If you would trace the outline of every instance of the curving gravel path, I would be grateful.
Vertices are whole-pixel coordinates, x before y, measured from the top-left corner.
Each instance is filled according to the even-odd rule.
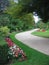
[[[49,39],[48,38],[44,38],[32,35],[31,32],[33,32],[37,30],[38,29],[33,29],[35,30],[32,30],[20,33],[16,34],[15,37],[17,39],[30,47],[39,51],[47,55],[49,55]]]

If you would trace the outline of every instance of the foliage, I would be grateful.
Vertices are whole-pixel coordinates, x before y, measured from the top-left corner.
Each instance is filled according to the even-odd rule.
[[[28,28],[28,30],[34,28],[35,23],[34,20],[32,13],[28,13],[30,14],[26,14],[21,17],[20,16],[20,20],[22,20],[22,25],[23,23],[22,28],[27,30]]]
[[[26,22],[27,26],[28,25],[34,26],[34,22],[35,24],[34,19],[32,13],[28,13],[30,14],[26,14],[19,18],[23,21]]]
[[[48,22],[49,18],[49,2],[48,4],[49,0],[45,1],[47,0],[18,0],[18,3],[15,3],[14,0],[10,0],[10,4],[9,8],[6,9],[6,13],[11,14],[14,18],[18,18],[22,16],[26,13],[28,13],[32,12],[30,13],[35,12],[41,19],[42,17],[43,22]],[[9,3],[7,2],[8,0],[7,1],[5,0],[6,1],[1,0],[4,2],[3,6],[4,4],[7,5]],[[3,9],[5,7],[4,5]],[[1,4],[2,4],[2,3],[1,2]],[[45,15],[45,13],[46,13],[46,14]]]
[[[32,29],[34,26],[34,20],[32,14],[33,13],[28,13],[30,14],[25,14],[19,18],[15,18],[8,14],[4,14],[0,15],[0,27],[5,26],[7,26],[10,30],[10,32],[17,31],[17,32],[20,31]]]
[[[10,16],[12,15],[6,14],[1,14],[0,17],[0,27],[4,26],[2,27],[7,26],[10,30],[10,32],[13,28],[15,31],[16,26],[16,22],[17,23],[15,19]]]
[[[46,24],[41,21],[40,21],[36,23],[36,26],[41,29],[46,29]]]
[[[49,22],[45,23],[41,22],[43,21],[39,21],[35,24],[37,28],[44,29],[48,30],[49,28]]]
[[[16,24],[13,22],[16,26],[13,26],[13,24],[10,25],[13,26],[13,29],[15,29],[15,28],[19,30],[25,30],[31,28],[32,26],[34,26],[34,19],[33,19],[33,16],[32,13],[27,14],[27,13],[22,12],[23,7],[22,6],[21,4],[16,4],[16,6],[13,6],[7,9],[7,11],[6,11],[8,14],[10,14],[15,20],[14,21],[16,21]],[[19,22],[17,23],[17,21]],[[17,20],[16,19],[17,19]],[[13,21],[13,20],[12,21]]]
[[[49,20],[46,24],[46,29],[49,30]]]
[[[0,33],[1,32],[3,36],[8,36],[8,35],[10,31],[10,30],[6,25],[5,27],[1,27],[0,29]]]
[[[1,13],[5,12],[3,11],[6,10],[6,7],[9,6],[9,0],[0,0],[0,13]]]
[[[19,3],[20,4],[14,3],[11,1],[11,4],[9,8],[7,8],[6,13],[10,14],[12,16],[12,20],[11,18],[10,23],[11,25],[8,26],[11,30],[12,31],[16,30],[14,31],[20,31],[30,29],[32,29],[32,25],[34,28],[34,23],[35,25],[32,13],[29,13],[29,14],[26,12],[22,12],[22,9],[24,9],[22,5]]]
[[[0,63],[1,65],[5,65],[8,61],[8,47],[5,43],[5,45],[0,45]],[[4,43],[4,42],[3,41],[3,43]]]
[[[18,0],[19,2],[19,4],[20,2],[23,7],[22,12],[36,12],[39,17],[42,18],[43,22],[48,22],[49,18],[49,0]]]
[[[2,36],[0,32],[0,45],[5,45],[6,43],[3,36]]]
[[[18,17],[22,16],[22,12],[21,14],[22,8],[23,8],[21,4],[17,4],[19,5],[11,6],[8,8],[7,7],[6,13],[10,14],[11,16],[15,18],[20,18]]]
[[[4,26],[8,25],[10,21],[8,15],[3,14],[1,15],[0,16],[0,27],[3,26]]]

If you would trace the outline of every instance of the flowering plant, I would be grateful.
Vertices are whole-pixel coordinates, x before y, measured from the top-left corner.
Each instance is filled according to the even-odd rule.
[[[9,49],[8,53],[14,57],[19,58],[20,62],[21,61],[26,59],[26,55],[22,49],[20,47],[13,43],[11,39],[9,38],[7,38],[5,39],[8,45]],[[21,59],[21,60],[20,61],[20,59]]]

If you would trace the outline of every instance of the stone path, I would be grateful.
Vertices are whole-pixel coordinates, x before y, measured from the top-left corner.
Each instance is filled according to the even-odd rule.
[[[44,38],[32,35],[31,32],[33,32],[37,30],[38,29],[33,29],[35,30],[32,30],[20,33],[16,34],[15,37],[17,39],[30,47],[39,51],[47,55],[49,55],[49,39],[48,38]]]

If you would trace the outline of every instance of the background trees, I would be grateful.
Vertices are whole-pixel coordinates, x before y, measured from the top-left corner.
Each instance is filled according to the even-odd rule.
[[[39,23],[36,23],[37,28],[44,29],[46,29],[46,24],[41,21],[37,22]]]
[[[49,19],[49,0],[18,0],[18,3],[16,4],[16,3],[14,3],[14,0],[10,0],[11,3],[10,3],[10,6],[13,6],[11,8],[12,9],[12,12],[9,12],[9,13],[18,17],[24,15],[24,13],[36,12],[39,17],[42,18],[43,22],[48,22]],[[2,0],[0,1],[0,11],[2,11],[6,9],[6,6],[8,6],[9,5],[9,0]],[[15,8],[13,9],[14,6]],[[9,7],[10,10],[10,7]],[[16,7],[16,6],[18,6]],[[12,12],[14,12],[12,13]],[[15,10],[14,9],[15,9]],[[10,11],[11,11],[11,10]],[[16,12],[17,12],[17,13]],[[15,13],[16,13],[16,14]]]
[[[6,10],[6,7],[9,6],[9,0],[0,0],[0,13],[3,13],[4,10]]]
[[[43,22],[48,22],[49,18],[49,0],[19,0],[19,4],[20,2],[24,8],[21,10],[28,13],[29,12],[36,12],[39,17],[42,18]]]
[[[28,29],[32,27],[33,28],[35,24],[34,17],[33,19],[33,14],[32,13],[26,14],[25,14],[21,17],[20,18],[24,23],[24,28],[26,24],[26,28],[28,28]]]
[[[31,26],[34,26],[35,22],[34,24],[34,19],[32,13],[29,13],[22,11],[24,8],[21,3],[13,3],[11,0],[11,3],[10,8],[9,6],[5,12],[11,16],[12,17],[11,21],[11,25],[9,27],[14,30],[18,29],[18,30],[22,29],[20,30],[32,29],[33,27]]]
[[[22,29],[22,30],[30,29],[30,28],[33,28],[35,26],[34,18],[33,18],[33,14],[32,13],[35,12],[35,15],[39,15],[40,18],[42,18],[42,19],[44,22],[47,22],[48,21],[48,18],[47,18],[49,14],[47,14],[48,13],[47,10],[49,8],[49,6],[48,6],[48,1],[45,1],[45,0],[40,0],[40,1],[39,0],[18,0],[18,3],[15,3],[14,0],[10,0],[10,4],[8,8],[6,8],[6,11],[4,11],[4,14],[0,16],[0,26],[6,26],[7,24],[8,28],[10,28],[11,31],[16,31],[16,30],[19,30]],[[5,4],[8,0],[7,1],[5,0]],[[46,5],[45,3],[47,3]],[[31,13],[30,13],[31,12]],[[42,22],[41,22],[42,23]],[[9,24],[10,24],[10,25]]]

